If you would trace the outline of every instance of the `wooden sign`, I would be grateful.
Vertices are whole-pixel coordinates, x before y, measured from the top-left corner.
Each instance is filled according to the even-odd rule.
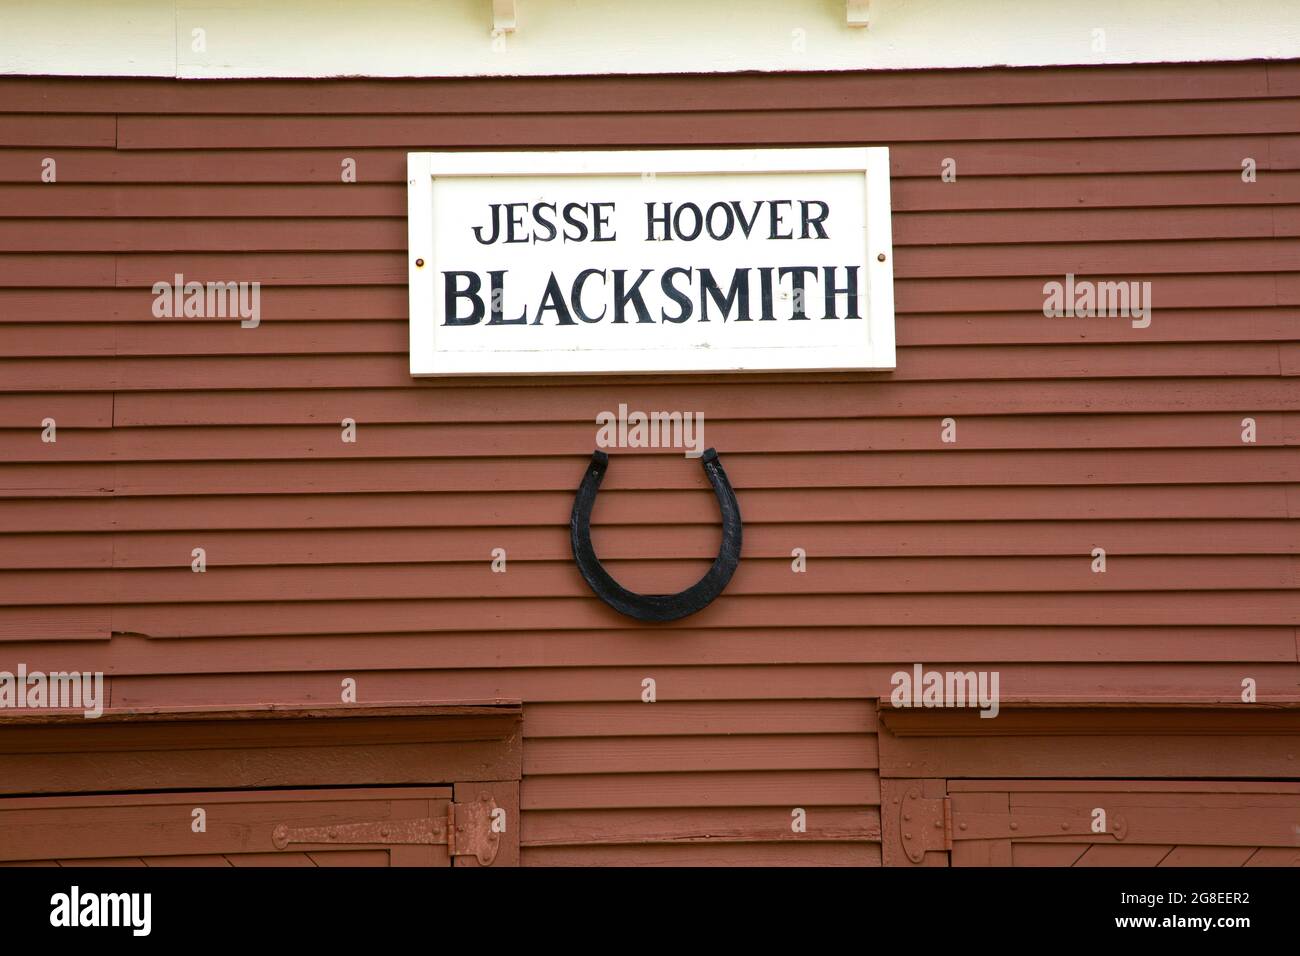
[[[695,372],[893,368],[895,363],[888,149],[876,147],[798,149],[411,153],[408,157],[410,369],[412,375]]]

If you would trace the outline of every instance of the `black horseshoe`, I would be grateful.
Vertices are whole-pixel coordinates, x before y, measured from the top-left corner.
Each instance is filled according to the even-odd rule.
[[[714,448],[709,448],[702,455],[702,464],[720,505],[723,527],[722,541],[718,555],[708,572],[694,585],[673,595],[644,595],[633,592],[619,585],[603,567],[596,555],[591,541],[590,520],[596,497],[609,462],[608,454],[596,449],[577,492],[571,518],[571,539],[574,558],[584,578],[599,598],[621,613],[642,621],[663,622],[677,620],[703,609],[723,591],[733,576],[739,561],[742,542],[742,521],[736,497]]]

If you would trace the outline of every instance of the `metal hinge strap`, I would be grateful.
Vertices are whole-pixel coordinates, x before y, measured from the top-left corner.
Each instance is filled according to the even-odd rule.
[[[474,856],[481,865],[488,866],[495,860],[500,842],[500,833],[493,830],[494,814],[497,808],[494,798],[485,792],[478,801],[460,804],[449,802],[445,820],[433,817],[332,824],[322,826],[292,827],[284,823],[274,826],[271,839],[276,848],[282,850],[292,844],[347,845],[448,845],[449,856]]]
[[[1062,810],[1054,814],[1041,811],[983,812],[958,811],[955,816],[958,838],[963,839],[1019,839],[1111,836],[1118,841],[1123,841],[1127,835],[1127,820],[1121,815],[1111,815],[1108,821],[1106,834],[1093,833],[1091,814],[1082,808]]]
[[[921,863],[927,851],[941,852],[951,849],[951,810],[948,798],[923,798],[920,785],[914,785],[906,791],[899,807],[898,831],[901,836],[904,851],[911,863]]]

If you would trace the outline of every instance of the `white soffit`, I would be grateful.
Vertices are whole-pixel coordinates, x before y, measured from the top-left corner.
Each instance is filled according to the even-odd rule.
[[[935,68],[1300,58],[1300,0],[1092,0],[1086,3],[1057,0],[658,0],[646,4],[623,0],[274,0],[0,0],[0,74],[216,77],[459,76],[667,73]]]

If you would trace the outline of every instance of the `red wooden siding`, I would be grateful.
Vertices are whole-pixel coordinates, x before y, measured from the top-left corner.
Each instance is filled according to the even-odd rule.
[[[874,704],[901,665],[997,668],[1004,698],[1236,700],[1248,675],[1267,699],[1299,697],[1296,517],[1300,501],[1300,63],[907,73],[476,81],[202,82],[0,79],[0,666],[107,671],[113,707],[337,701],[341,678],[357,678],[361,700],[523,699],[523,863],[879,863],[880,820]],[[839,144],[892,147],[898,370],[885,374],[464,382],[412,381],[406,372],[405,151],[414,149]],[[596,413],[619,406],[704,412],[746,519],[745,558],[727,594],[699,615],[665,627],[634,626],[587,592],[568,556],[567,513],[594,441]],[[676,453],[622,453],[595,512],[597,547],[621,582],[637,590],[675,589],[695,579],[717,548],[717,510],[699,468]],[[151,284],[180,273],[188,280],[262,281],[262,323],[153,319]],[[1153,283],[1154,320],[1043,318],[1043,283],[1066,275]],[[940,419],[958,419],[958,443],[940,442]],[[359,183],[339,182],[342,158],[356,158]],[[789,832],[794,807],[808,810],[808,834]],[[1092,548],[1108,550],[1108,573],[1090,573]],[[1257,419],[1258,444],[1240,442],[1242,418]],[[494,547],[508,550],[508,574],[489,571]],[[342,418],[358,421],[357,444],[339,441]],[[40,183],[42,158],[57,160],[58,183]],[[656,678],[658,703],[639,702],[643,678]],[[793,547],[808,552],[808,573],[790,573]],[[207,549],[208,573],[190,572],[194,547]],[[41,443],[43,418],[58,421],[58,443]],[[1257,182],[1241,181],[1245,157],[1258,162]],[[957,182],[939,179],[947,157],[957,160]]]

